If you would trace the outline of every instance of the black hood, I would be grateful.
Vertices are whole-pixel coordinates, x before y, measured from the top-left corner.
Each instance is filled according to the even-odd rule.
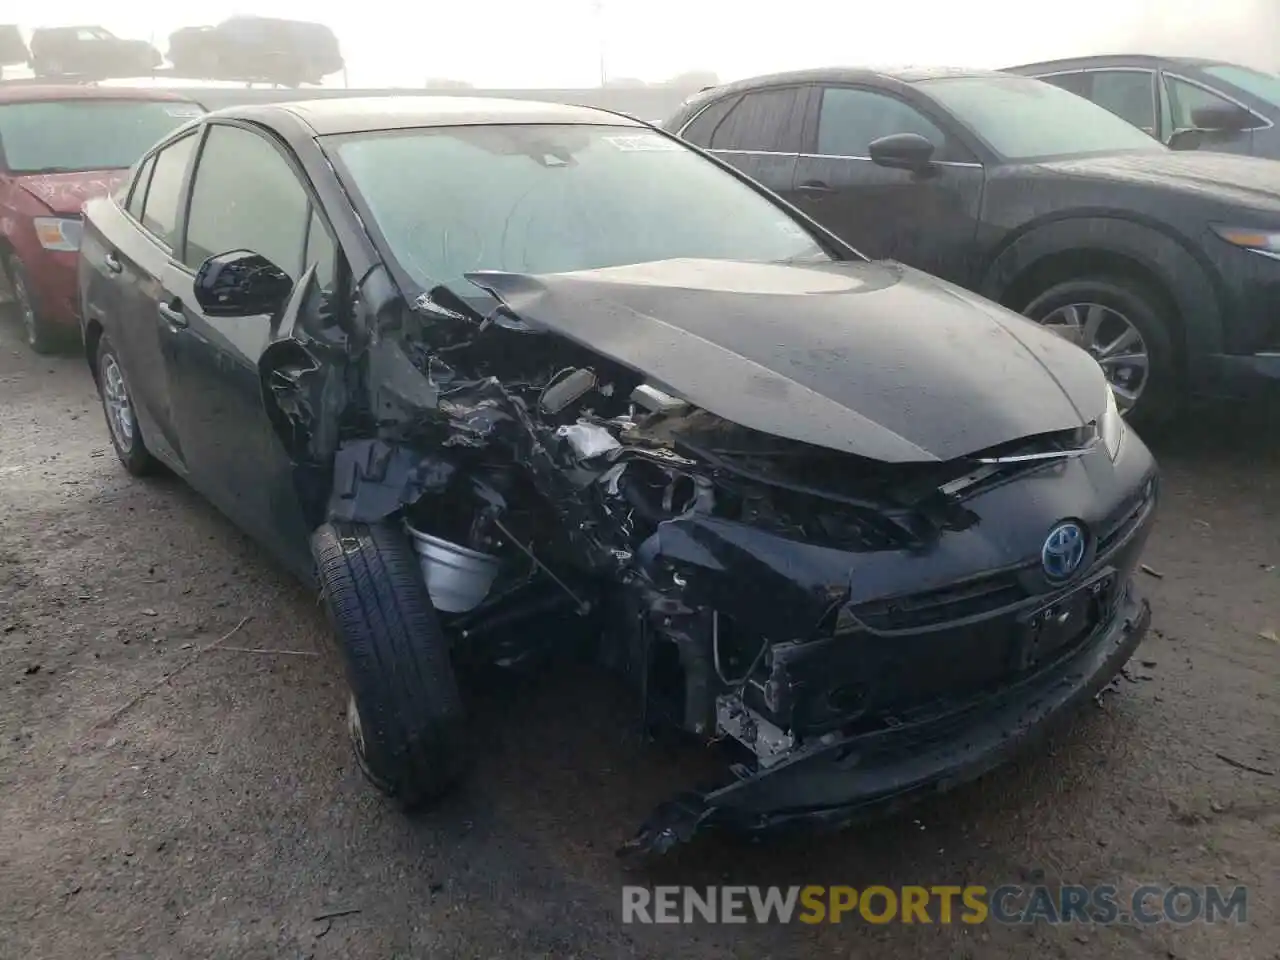
[[[536,276],[485,271],[467,277],[496,296],[519,318],[579,343],[646,376],[695,405],[735,423],[770,434],[886,462],[950,460],[1023,437],[1076,428],[1096,419],[1104,410],[1107,386],[1099,368],[1085,352],[1016,314],[954,286],[898,264],[856,262],[809,265],[766,264],[707,260],[672,260],[606,269]]]
[[[1041,164],[1045,168],[1064,175],[1176,189],[1183,192],[1200,194],[1211,200],[1247,206],[1263,211],[1280,212],[1280,165],[1273,160],[1204,151],[1155,151],[1058,161]]]

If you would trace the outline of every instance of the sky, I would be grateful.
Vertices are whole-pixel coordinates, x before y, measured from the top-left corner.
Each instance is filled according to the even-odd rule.
[[[427,77],[465,80],[481,87],[573,87],[599,84],[602,53],[606,76],[657,82],[688,70],[712,70],[724,81],[777,70],[834,65],[937,65],[996,67],[1063,56],[1124,51],[1219,57],[1270,70],[1280,69],[1280,0],[951,0],[793,0],[785,4],[716,0],[463,0],[453,4],[415,3],[410,0],[231,0],[211,15],[254,14],[325,22],[337,33],[347,64],[349,86],[422,86]],[[210,23],[210,5],[189,0],[137,0],[108,6],[97,0],[47,0],[41,21],[21,22],[21,27],[99,24],[122,36],[150,39],[163,51],[174,28]]]

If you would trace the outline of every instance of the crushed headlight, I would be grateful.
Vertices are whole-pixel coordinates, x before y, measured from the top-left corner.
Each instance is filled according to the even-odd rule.
[[[79,250],[83,227],[82,223],[79,219],[59,217],[36,217],[33,221],[37,239],[46,250],[74,252]]]
[[[1280,233],[1262,230],[1232,227],[1223,225],[1212,225],[1213,231],[1222,239],[1235,246],[1275,259],[1280,259]]]
[[[1115,460],[1123,443],[1127,428],[1125,421],[1118,408],[1113,391],[1108,383],[1106,390],[1106,403],[1104,411],[1098,420],[1096,425],[1098,436],[1104,445],[1111,459]]]

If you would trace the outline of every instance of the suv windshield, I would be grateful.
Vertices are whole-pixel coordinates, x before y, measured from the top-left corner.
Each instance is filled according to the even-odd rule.
[[[950,112],[990,146],[997,153],[1012,161],[1137,151],[1164,152],[1167,148],[1137,127],[1096,104],[1052,84],[1029,78],[1011,76],[1003,77],[960,77],[922,81],[916,86]]]
[[[191,102],[99,99],[47,100],[0,105],[0,159],[10,172],[18,174],[103,170],[128,168],[151,146],[178,126],[201,114],[203,108]]]
[[[1274,105],[1280,107],[1280,76],[1233,64],[1217,64],[1204,67],[1204,73],[1221,80],[1225,81]]]
[[[786,212],[725,171],[675,141],[642,128],[598,125],[496,125],[444,127],[326,137],[341,176],[375,223],[391,256],[421,290],[444,284],[463,297],[483,296],[462,275],[480,269],[524,273],[566,272],[677,258],[695,258],[774,261],[830,258],[809,233]]]

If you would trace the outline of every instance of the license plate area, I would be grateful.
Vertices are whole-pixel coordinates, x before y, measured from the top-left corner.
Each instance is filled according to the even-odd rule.
[[[1114,573],[1107,572],[1023,615],[1019,622],[1014,653],[1014,667],[1017,671],[1030,669],[1054,654],[1077,643],[1095,629],[1102,620],[1107,609],[1115,579]]]

